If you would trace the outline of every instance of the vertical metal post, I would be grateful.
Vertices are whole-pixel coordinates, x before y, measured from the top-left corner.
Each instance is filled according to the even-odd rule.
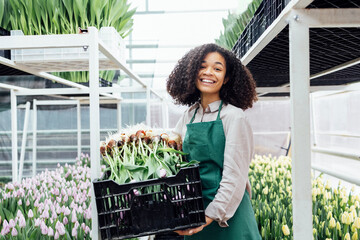
[[[32,159],[33,163],[32,170],[32,176],[34,177],[36,174],[36,169],[37,151],[37,101],[35,98],[33,101],[33,128],[32,126],[33,132],[33,146]]]
[[[23,168],[25,155],[25,151],[27,139],[28,124],[29,120],[30,102],[27,102],[26,104],[24,120],[22,141],[20,157],[19,172],[18,177],[18,181],[20,182],[22,178],[23,174]]]
[[[310,75],[309,64],[309,27],[296,16],[294,16],[289,23],[290,70],[290,85],[291,107],[291,120],[292,152],[292,186],[293,222],[294,240],[312,240],[312,217],[311,164],[310,123],[309,82]]]
[[[77,106],[77,149],[78,147],[77,155],[79,160],[81,156],[81,141],[82,143],[81,133],[82,129],[81,124],[81,106],[80,101],[78,101]]]
[[[17,98],[15,92],[16,91],[12,89],[10,92],[11,104],[11,119],[12,139],[12,181],[15,182],[17,181],[18,165],[18,155],[17,140],[18,142],[17,135]]]
[[[150,88],[148,85],[146,88],[146,96],[147,100],[146,105],[146,122],[147,126],[151,127],[151,108],[150,103],[151,97],[150,92]]]
[[[89,52],[89,56],[90,94],[89,93],[90,101],[90,145],[91,167],[91,179],[92,181],[100,176],[100,153],[99,149],[100,135],[100,120],[99,97],[99,57],[98,34],[98,30],[94,27],[88,27],[89,34],[89,46],[88,50]],[[99,239],[98,224],[98,220],[94,189],[92,185],[91,201],[92,221],[92,239]]]
[[[316,131],[317,133],[315,117],[315,99],[313,94],[310,94],[310,103],[311,115],[311,119],[312,125],[311,123],[312,133],[312,137],[313,141],[312,145],[315,146],[317,145],[317,136]]]

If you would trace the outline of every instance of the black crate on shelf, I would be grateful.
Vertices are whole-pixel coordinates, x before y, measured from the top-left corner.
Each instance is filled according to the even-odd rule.
[[[10,50],[0,50],[0,56],[5,58],[10,59],[10,54],[11,54]],[[1,27],[0,28],[0,36],[8,36],[10,35],[10,31],[7,30]]]
[[[111,180],[107,180],[101,181],[97,179],[93,181],[98,215],[99,227],[102,239],[122,239],[143,236],[196,227],[205,224],[205,218],[200,177],[198,165],[181,169],[177,175],[160,179],[156,179],[124,184],[120,185]]]

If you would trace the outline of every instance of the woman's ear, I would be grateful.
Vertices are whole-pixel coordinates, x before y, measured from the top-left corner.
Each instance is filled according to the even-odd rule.
[[[224,85],[228,82],[229,78],[227,76],[224,80],[223,86]]]

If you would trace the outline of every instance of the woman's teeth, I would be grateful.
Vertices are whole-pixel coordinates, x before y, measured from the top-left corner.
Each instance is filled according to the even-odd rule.
[[[205,83],[214,83],[216,82],[211,80],[205,79],[200,80]]]

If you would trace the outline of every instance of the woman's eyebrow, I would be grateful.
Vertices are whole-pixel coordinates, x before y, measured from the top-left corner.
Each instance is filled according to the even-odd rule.
[[[215,64],[219,64],[223,66],[224,66],[223,63],[219,62],[215,62]],[[201,63],[205,63],[207,62],[203,60]]]

